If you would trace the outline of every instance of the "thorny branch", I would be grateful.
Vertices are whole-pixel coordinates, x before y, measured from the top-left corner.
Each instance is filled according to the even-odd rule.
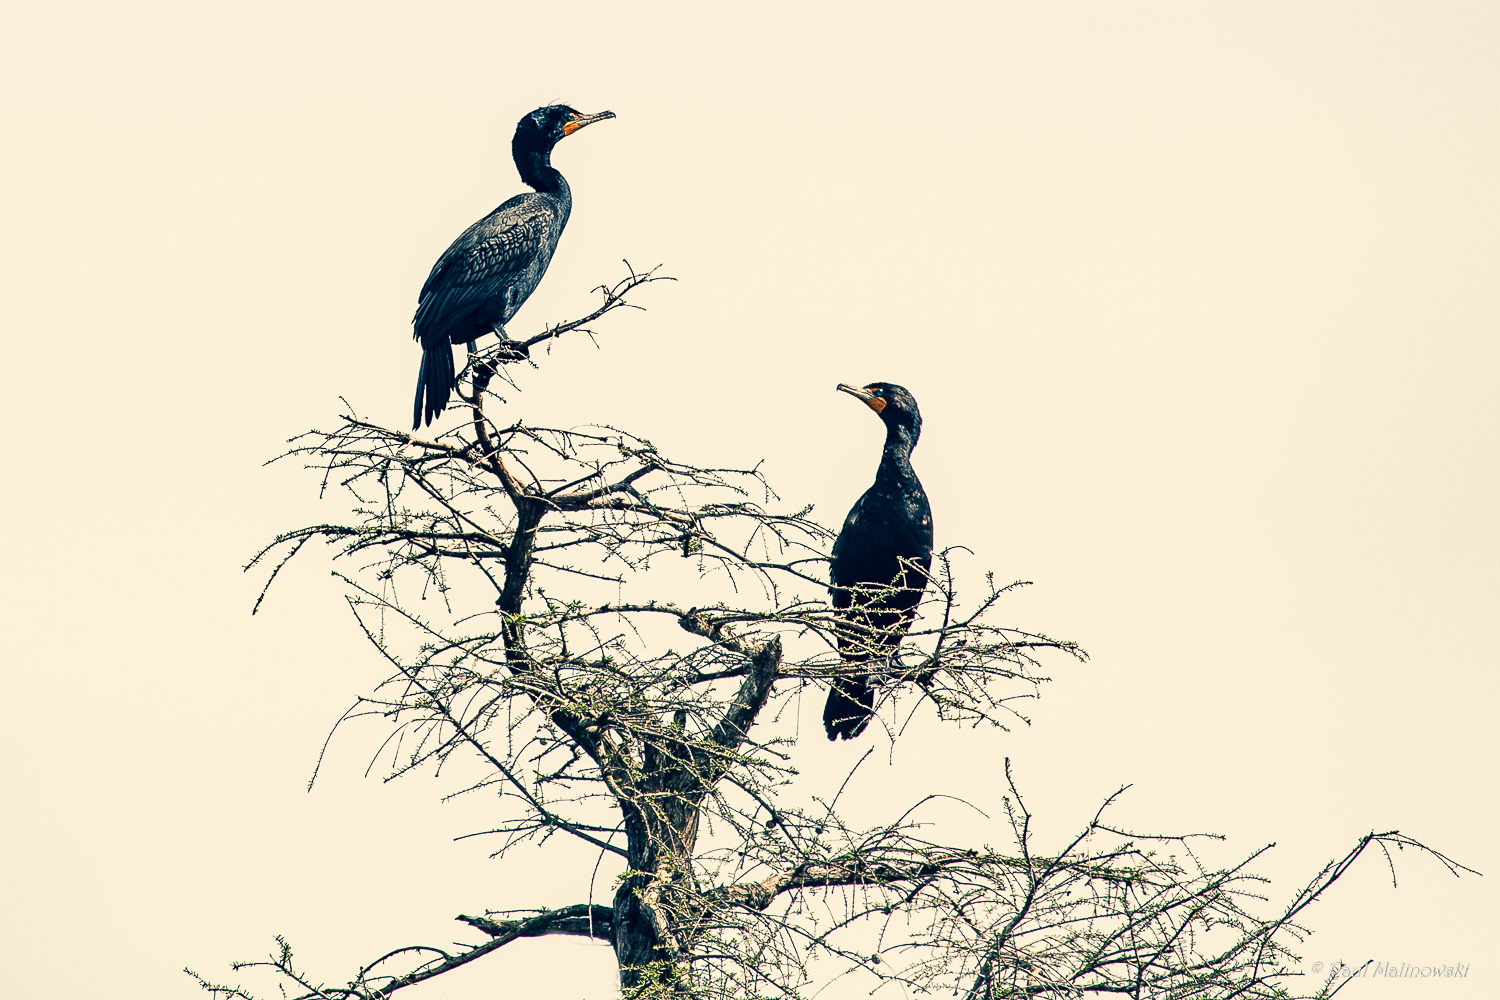
[[[234,963],[233,970],[268,968],[305,990],[295,1000],[381,1000],[409,986],[413,986],[464,965],[520,938],[558,934],[610,939],[612,912],[608,907],[580,904],[510,920],[496,921],[489,915],[478,917],[461,915],[456,918],[489,936],[489,940],[453,953],[441,948],[422,946],[399,948],[384,955],[360,969],[346,986],[315,985],[306,975],[296,970],[290,945],[280,937],[276,939],[278,947],[265,961]],[[215,984],[191,970],[183,970],[218,1000],[255,1000],[240,987]],[[421,960],[414,968],[397,975],[379,971],[385,963],[410,956]]]
[[[804,689],[817,698],[830,679],[852,669],[837,656],[838,643],[873,641],[827,607],[825,561],[832,534],[804,509],[786,509],[759,469],[703,466],[670,458],[648,439],[611,427],[550,428],[492,421],[483,404],[500,364],[628,305],[626,294],[659,278],[654,268],[602,289],[604,303],[587,317],[474,355],[467,368],[469,417],[430,439],[383,427],[348,410],[333,429],[300,434],[281,457],[319,471],[322,495],[343,493],[352,515],[281,534],[246,566],[273,565],[256,608],[282,569],[314,540],[329,545],[358,626],[391,673],[335,725],[377,720],[388,732],[375,758],[390,777],[443,768],[461,780],[459,791],[495,795],[494,854],[563,834],[624,862],[613,901],[519,915],[457,918],[489,937],[475,946],[398,948],[361,969],[340,988],[321,986],[295,967],[286,942],[266,961],[236,967],[268,970],[309,997],[378,998],[445,973],[525,936],[578,933],[613,943],[626,993],[634,998],[792,996],[809,981],[819,956],[904,989],[961,992],[976,1000],[1007,996],[1283,996],[1300,914],[1371,844],[1430,852],[1455,873],[1461,867],[1395,832],[1370,835],[1273,918],[1251,914],[1262,881],[1241,864],[1213,871],[1197,863],[1194,837],[1143,837],[1111,828],[1102,819],[1114,795],[1076,837],[1046,853],[1035,851],[1029,813],[1011,784],[1009,848],[945,845],[922,834],[927,799],[888,824],[858,830],[795,779],[792,738],[776,721],[796,719]],[[897,651],[874,663],[882,723],[892,732],[897,701],[929,707],[939,719],[1005,727],[1045,680],[1039,659],[1049,651],[1083,657],[1075,645],[992,622],[1011,590],[988,575],[970,598],[951,549],[938,554],[918,621]],[[198,979],[218,997],[249,998],[247,991]]]

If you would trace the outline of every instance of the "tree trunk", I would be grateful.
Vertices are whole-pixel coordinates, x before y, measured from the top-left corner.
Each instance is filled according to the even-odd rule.
[[[614,900],[614,942],[622,989],[627,998],[687,997],[692,995],[689,974],[691,943],[686,910],[695,886],[691,862],[697,837],[701,780],[689,764],[691,758],[686,747],[680,745],[661,750],[646,746],[643,774],[658,776],[632,803],[624,804],[630,875],[623,880]]]

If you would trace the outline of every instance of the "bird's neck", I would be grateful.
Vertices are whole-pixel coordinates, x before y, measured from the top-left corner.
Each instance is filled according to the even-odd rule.
[[[551,149],[513,148],[513,157],[522,181],[539,192],[561,195],[568,194],[568,186],[566,180],[550,163]]]
[[[887,436],[876,480],[877,484],[901,482],[914,475],[910,461],[910,454],[916,443],[916,435],[911,428],[897,424],[887,426]]]

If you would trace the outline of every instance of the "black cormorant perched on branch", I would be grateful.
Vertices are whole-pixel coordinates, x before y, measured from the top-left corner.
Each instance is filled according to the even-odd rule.
[[[841,617],[851,627],[839,639],[839,653],[846,664],[882,659],[895,651],[913,621],[928,579],[933,549],[933,523],[929,503],[909,460],[920,433],[921,417],[914,396],[902,386],[881,382],[858,388],[842,384],[836,388],[857,397],[878,414],[886,427],[886,441],[874,483],[851,508],[831,552],[830,585],[834,609],[848,609]],[[834,679],[825,707],[824,722],[830,740],[851,739],[862,733],[874,711],[874,696],[867,672]]]
[[[414,338],[422,343],[423,353],[415,396],[413,429],[443,413],[454,387],[455,371],[452,345],[472,342],[492,331],[505,340],[504,326],[536,288],[546,270],[570,214],[572,199],[568,183],[549,161],[556,142],[591,123],[616,117],[610,110],[588,116],[562,104],[537,109],[519,120],[512,143],[512,154],[521,178],[535,192],[517,195],[468,228],[439,258],[421,291],[414,319]]]

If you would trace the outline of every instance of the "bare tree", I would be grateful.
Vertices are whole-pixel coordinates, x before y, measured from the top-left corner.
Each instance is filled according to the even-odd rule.
[[[334,429],[300,434],[283,456],[320,471],[323,491],[341,490],[353,501],[350,519],[279,535],[246,569],[275,561],[265,587],[312,540],[333,545],[352,614],[389,674],[339,720],[376,716],[390,726],[383,759],[393,776],[458,762],[468,788],[496,795],[496,854],[561,835],[614,858],[621,875],[611,903],[461,915],[477,943],[455,947],[407,946],[377,957],[332,987],[298,970],[284,940],[267,959],[235,966],[270,973],[286,996],[379,999],[440,976],[526,936],[585,935],[613,945],[625,997],[799,997],[818,972],[861,973],[880,984],[973,997],[1286,997],[1300,989],[1292,975],[1299,914],[1368,850],[1419,849],[1457,874],[1461,866],[1394,831],[1366,836],[1283,906],[1256,916],[1263,882],[1248,867],[1261,852],[1225,869],[1201,863],[1194,848],[1204,836],[1139,835],[1110,825],[1107,802],[1067,843],[1039,848],[1023,798],[1011,782],[1003,847],[943,844],[917,823],[922,801],[873,828],[854,828],[831,799],[809,794],[795,778],[796,742],[785,723],[802,690],[871,664],[842,665],[837,642],[862,641],[859,622],[837,618],[826,602],[825,554],[832,535],[803,509],[784,506],[757,469],[715,468],[672,459],[649,440],[612,427],[548,428],[494,422],[484,405],[506,362],[535,361],[539,347],[568,332],[581,333],[659,275],[631,271],[588,317],[472,356],[463,375],[466,421],[430,439],[343,414]],[[1005,726],[1043,681],[1041,655],[1083,656],[1075,645],[993,622],[1011,585],[986,577],[961,601],[956,549],[938,554],[918,625],[876,671],[882,720],[898,739],[901,718],[922,710],[959,724]],[[246,988],[193,976],[216,997],[252,998]],[[1331,978],[1301,995],[1328,997],[1342,985]]]

